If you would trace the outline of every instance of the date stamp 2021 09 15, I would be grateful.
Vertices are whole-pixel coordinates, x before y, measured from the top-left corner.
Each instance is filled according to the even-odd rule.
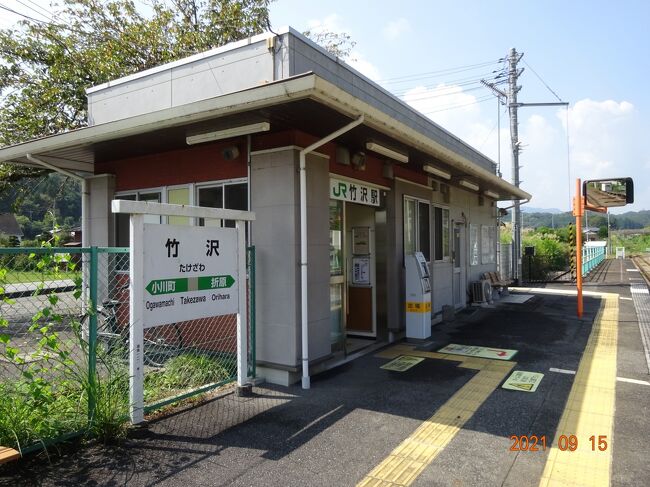
[[[513,442],[510,447],[510,451],[546,451],[547,447],[547,439],[546,435],[511,435],[509,439]],[[573,435],[562,435],[558,437],[557,446],[560,451],[574,451],[578,449],[579,441],[577,436]],[[608,447],[607,435],[591,435],[588,440],[592,451],[605,451]]]

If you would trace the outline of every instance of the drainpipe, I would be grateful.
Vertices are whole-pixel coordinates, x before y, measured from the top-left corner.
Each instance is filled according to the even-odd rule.
[[[87,186],[87,182],[86,178],[65,169],[60,168],[35,157],[32,154],[28,153],[24,156],[31,162],[77,180],[81,183],[82,201],[82,213],[81,217],[82,231],[82,247],[88,247],[90,242],[88,233],[87,214],[90,202],[89,194]]]
[[[248,211],[251,211],[252,205],[251,179],[252,159],[251,150],[252,152],[252,135],[248,133],[246,142],[247,150],[247,205]],[[248,237],[247,246],[252,245],[252,228],[251,221],[247,222]]]
[[[307,235],[307,188],[306,165],[306,155],[323,145],[363,123],[364,119],[364,115],[360,115],[357,119],[336,131],[303,149],[299,152],[300,170],[300,225],[301,245],[300,252],[301,256],[300,260],[301,272],[301,314],[302,348],[302,389],[310,389],[309,362],[308,307],[308,265],[307,252],[308,248]]]

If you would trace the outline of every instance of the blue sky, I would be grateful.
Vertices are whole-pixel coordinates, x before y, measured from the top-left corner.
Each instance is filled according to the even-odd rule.
[[[454,133],[497,160],[497,101],[485,100],[488,90],[477,89],[477,83],[455,86],[454,80],[477,78],[494,68],[489,66],[433,78],[420,78],[396,85],[382,80],[491,61],[505,56],[512,46],[524,53],[525,71],[520,80],[522,87],[519,97],[522,102],[557,101],[532,72],[531,67],[565,101],[569,102],[569,154],[572,172],[569,180],[567,160],[566,110],[554,107],[520,109],[520,135],[525,147],[521,156],[523,188],[535,195],[531,206],[569,210],[569,192],[575,177],[589,178],[627,176],[635,177],[636,203],[618,211],[650,209],[650,150],[644,140],[650,132],[650,95],[646,87],[650,74],[648,51],[650,47],[650,2],[638,1],[433,1],[363,2],[343,1],[311,2],[292,0],[278,0],[271,5],[271,19],[274,26],[290,25],[299,30],[323,27],[348,33],[356,41],[351,64],[393,91],[403,95],[409,88],[411,104]],[[503,177],[510,178],[509,133],[506,114],[501,114],[501,157]]]
[[[521,161],[522,187],[534,195],[531,206],[567,210],[575,178],[635,177],[636,204],[615,211],[650,209],[650,147],[646,142],[650,129],[650,95],[646,87],[650,76],[650,2],[639,0],[603,1],[599,0],[437,1],[339,1],[276,0],[271,5],[271,20],[274,27],[290,25],[300,31],[324,28],[349,34],[356,43],[349,63],[405,100],[438,123],[494,159],[498,159],[497,140],[501,140],[501,165],[504,178],[510,179],[509,132],[507,114],[502,112],[501,130],[497,130],[497,102],[477,81],[499,67],[496,62],[467,70],[425,77],[422,73],[484,63],[505,57],[512,46],[524,53],[525,71],[520,80],[519,102],[557,101],[532,72],[531,67],[564,100],[571,103],[568,111],[569,143],[567,151],[567,110],[555,107],[520,109],[520,137],[524,145]],[[49,0],[1,0],[2,5],[38,17],[24,5],[49,5]],[[9,25],[16,18],[3,11],[0,15],[0,28]],[[409,76],[398,83],[387,79]],[[570,160],[571,176],[568,172],[567,152]]]

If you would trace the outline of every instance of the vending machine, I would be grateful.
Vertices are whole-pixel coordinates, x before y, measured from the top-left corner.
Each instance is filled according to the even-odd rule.
[[[425,339],[431,337],[431,289],[430,276],[427,264],[422,252],[416,252],[406,257],[406,338]]]

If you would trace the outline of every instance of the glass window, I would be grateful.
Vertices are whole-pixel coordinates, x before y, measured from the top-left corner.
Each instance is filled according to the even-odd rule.
[[[330,245],[329,249],[330,255],[330,276],[336,276],[343,275],[343,227],[342,223],[343,219],[343,206],[342,201],[336,200],[330,200],[329,205],[329,218],[330,240]]]
[[[443,243],[442,220],[442,208],[438,207],[434,207],[434,241],[435,245],[434,256],[435,260],[442,260],[443,256],[442,241]]]
[[[487,264],[494,263],[496,259],[496,226],[481,225],[481,264]]]
[[[146,193],[138,193],[137,197],[138,201],[146,201],[161,202],[161,192],[148,192]],[[161,217],[158,215],[144,215],[144,223],[152,223],[161,224]]]
[[[438,207],[434,207],[434,258],[438,261],[448,259],[450,256],[450,228],[449,209]]]
[[[236,210],[248,210],[248,190],[247,183],[238,183],[236,184],[229,184],[207,187],[200,187],[198,190],[198,205],[206,207],[231,209]],[[201,226],[220,226],[235,227],[235,221],[225,221],[222,226],[221,220],[208,220],[201,218],[198,224]]]
[[[442,212],[442,251],[443,259],[450,257],[450,225],[449,210],[443,207]]]
[[[248,206],[248,202],[247,183],[241,184],[233,184],[224,186],[225,193],[224,196],[225,201],[224,208],[236,210],[247,210]],[[225,221],[223,226],[235,228],[235,221]]]
[[[218,186],[214,187],[202,187],[198,189],[198,205],[203,207],[218,208],[223,208],[223,186]],[[198,225],[203,226],[221,226],[221,220],[199,218]]]
[[[413,254],[416,250],[416,201],[405,197],[404,202],[404,255],[408,255]]]
[[[474,224],[470,224],[470,266],[479,265],[479,238],[478,225]]]
[[[190,191],[188,186],[183,188],[169,189],[167,193],[167,201],[171,204],[186,205],[190,205]],[[168,216],[168,224],[179,225],[190,225],[190,217]]]
[[[130,214],[118,213],[115,216],[115,240],[116,246],[123,247],[129,247],[130,243]],[[127,200],[136,200],[136,194],[124,195],[116,196],[116,199]]]
[[[429,204],[422,202],[418,202],[418,217],[419,251],[422,252],[427,262],[430,262],[430,213]]]
[[[426,202],[407,197],[404,197],[404,255],[412,254],[417,251],[422,252],[426,260],[430,262],[431,249],[430,205]]]

